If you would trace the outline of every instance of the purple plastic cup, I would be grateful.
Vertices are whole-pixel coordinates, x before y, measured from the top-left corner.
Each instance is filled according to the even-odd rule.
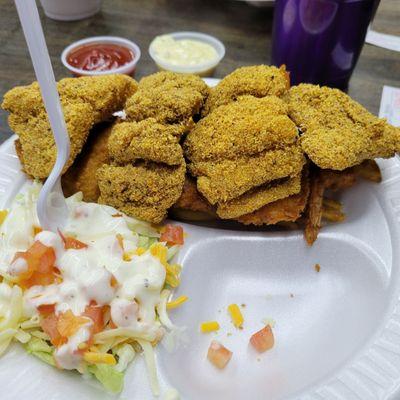
[[[278,66],[285,64],[290,74],[292,85],[304,82],[330,86],[346,90],[352,73],[364,43],[368,26],[373,17],[380,0],[276,0],[273,31],[272,63]]]

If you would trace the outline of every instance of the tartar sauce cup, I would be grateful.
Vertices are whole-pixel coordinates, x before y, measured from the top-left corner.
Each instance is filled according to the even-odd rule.
[[[194,74],[201,76],[212,76],[215,69],[225,55],[225,46],[220,40],[210,35],[198,32],[183,31],[181,32],[176,32],[165,34],[167,36],[171,37],[177,41],[185,39],[197,41],[210,45],[216,50],[216,56],[212,60],[202,63],[194,65],[176,65],[169,62],[158,55],[154,47],[154,43],[158,36],[151,42],[148,50],[151,57],[156,64],[160,69],[179,73]]]
[[[136,43],[124,38],[112,36],[98,36],[94,37],[86,38],[75,42],[65,48],[61,55],[61,60],[64,66],[73,74],[77,76],[94,76],[110,74],[125,74],[133,76],[137,65],[141,56],[141,52],[139,47]],[[133,53],[133,59],[120,67],[103,70],[87,70],[75,67],[68,62],[68,56],[76,50],[89,46],[96,45],[94,44],[115,45],[128,50]]]

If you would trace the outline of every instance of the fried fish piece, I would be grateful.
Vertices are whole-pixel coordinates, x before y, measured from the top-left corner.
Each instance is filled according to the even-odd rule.
[[[163,163],[169,165],[178,165],[184,162],[182,149],[178,142],[178,138],[175,134],[177,129],[173,126],[163,125],[158,123],[153,117],[139,122],[123,122],[115,125],[112,130],[108,148],[110,156],[114,162],[120,165],[134,162],[137,160],[145,160]]]
[[[201,161],[234,159],[239,156],[259,153],[265,150],[283,148],[296,143],[298,136],[298,131],[295,125],[288,117],[288,106],[282,100],[275,96],[268,96],[260,99],[250,96],[242,96],[235,102],[220,107],[198,122],[188,135],[184,143],[185,154],[192,162]]]
[[[211,204],[228,201],[240,196],[249,190],[253,188],[275,180],[287,177],[294,177],[300,174],[305,161],[302,151],[298,146],[294,145],[285,149],[281,149],[262,152],[252,156],[246,156],[238,157],[234,160],[225,160],[213,162],[197,162],[188,166],[189,170],[194,176],[198,176],[197,183],[198,190],[204,195]]]
[[[112,113],[121,109],[127,98],[133,94],[136,89],[136,82],[130,77],[123,75],[107,75],[93,77],[65,78],[57,83],[71,145],[70,157],[63,172],[67,170],[81,150],[93,125],[112,117]],[[53,166],[56,156],[56,150],[54,140],[42,100],[38,83],[35,82],[28,86],[15,87],[5,94],[2,106],[5,110],[10,112],[9,119],[10,128],[20,137],[17,146],[17,152],[26,173],[36,178],[42,179],[48,176]]]
[[[73,102],[81,102],[90,104],[94,113],[94,123],[109,120],[113,113],[123,109],[127,99],[135,93],[138,87],[137,82],[132,78],[123,74],[111,74],[109,75],[102,75],[86,77],[60,79],[57,85],[60,95],[62,101]]]
[[[217,213],[220,218],[227,219],[237,218],[255,211],[268,204],[300,192],[301,188],[301,174],[292,178],[269,182],[269,183],[252,189],[238,197],[226,202],[219,202],[217,206]]]
[[[182,135],[189,128],[193,126],[193,117],[199,114],[208,95],[209,89],[202,79],[194,75],[185,75],[166,71],[162,71],[144,78],[140,81],[138,90],[127,102],[125,109],[128,119],[135,121],[140,121],[149,118],[155,118],[159,123],[166,124],[172,124],[180,126]]]
[[[56,151],[54,139],[47,116],[46,111],[42,111],[37,114],[33,114],[25,118],[14,114],[10,114],[8,120],[10,128],[19,136],[16,142],[16,152],[22,165],[24,172],[33,177],[39,179],[44,179],[49,175],[56,160]],[[64,172],[71,166],[74,160],[84,146],[90,131],[94,124],[94,120],[92,110],[89,104],[81,103],[72,103],[63,106],[64,117],[70,140],[70,156],[63,171]]]
[[[191,174],[198,178],[197,183],[198,190],[202,193],[211,204],[228,201],[242,195],[251,189],[281,178],[292,177],[300,174],[305,161],[302,151],[298,143],[298,132],[295,125],[287,116],[287,108],[283,101],[274,96],[265,97],[261,99],[250,96],[243,96],[236,102],[219,107],[199,122],[192,131],[188,134],[184,143],[184,152],[189,161],[188,168]]]
[[[129,164],[124,166],[104,165],[98,169],[96,174],[101,195],[100,196],[98,202],[102,204],[106,204],[116,208],[130,216],[143,220],[155,223],[159,223],[165,218],[167,210],[177,201],[181,194],[185,178],[185,164],[174,166],[170,166],[148,162],[141,162],[134,165]]]
[[[81,191],[83,195],[83,200],[87,202],[97,202],[100,193],[96,177],[97,169],[105,163],[109,162],[107,147],[112,128],[112,124],[107,123],[97,125],[93,128],[85,145],[82,151],[78,156],[72,165],[62,177],[62,185],[65,196],[71,196],[77,192]]]
[[[203,111],[203,115],[207,115],[213,110],[222,105],[235,101],[239,96],[246,95],[250,95],[256,97],[262,97],[272,95],[280,97],[286,93],[290,86],[290,79],[284,65],[279,68],[272,66],[258,65],[256,66],[249,66],[238,68],[219,82],[217,86],[211,89],[210,94],[207,100]]]
[[[396,152],[400,150],[400,128],[396,128],[390,125],[384,120],[376,117],[342,91],[335,89],[308,84],[301,84],[290,89],[287,98],[289,106],[289,115],[302,130],[301,145],[304,151],[317,166],[324,169],[343,170],[361,163],[363,160],[377,158],[388,158],[394,156]]]
[[[303,174],[301,192],[265,205],[254,212],[240,216],[237,220],[246,225],[250,225],[250,224],[258,226],[263,225],[274,225],[283,222],[295,222],[300,218],[306,206],[308,200],[310,189],[310,183],[307,174]]]
[[[186,175],[182,193],[178,200],[173,206],[174,209],[181,209],[202,212],[207,213],[213,215],[215,214],[214,207],[201,195],[197,189],[196,183],[194,179],[187,175]]]

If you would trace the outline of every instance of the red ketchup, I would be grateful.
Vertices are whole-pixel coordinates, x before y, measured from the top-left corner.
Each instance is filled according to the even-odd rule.
[[[67,56],[67,62],[73,67],[87,71],[109,71],[121,67],[134,60],[135,55],[131,49],[115,44],[95,43],[78,47],[70,52]]]

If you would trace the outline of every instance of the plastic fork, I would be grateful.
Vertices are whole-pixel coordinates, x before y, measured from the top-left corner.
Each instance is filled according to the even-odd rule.
[[[39,83],[42,96],[56,144],[57,154],[56,162],[39,195],[37,206],[37,212],[41,228],[47,230],[56,231],[64,226],[68,215],[68,208],[61,187],[61,177],[62,171],[69,157],[70,149],[70,143],[62,110],[53,70],[43,32],[35,0],[15,0],[17,9],[37,79]]]

